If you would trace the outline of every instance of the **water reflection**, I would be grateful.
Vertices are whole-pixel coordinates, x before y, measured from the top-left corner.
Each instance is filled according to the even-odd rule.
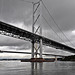
[[[31,64],[31,75],[42,75],[43,65],[43,63],[33,62]]]
[[[24,62],[25,63],[20,62],[16,61],[18,62],[12,62],[8,61],[10,62],[6,61],[1,61],[0,64],[0,75],[75,75],[75,62],[63,62],[59,61],[55,62],[48,62],[42,63],[34,62],[36,63]]]

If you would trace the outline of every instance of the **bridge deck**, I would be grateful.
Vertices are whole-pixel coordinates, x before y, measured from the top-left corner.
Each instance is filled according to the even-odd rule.
[[[33,39],[35,43],[37,41],[39,44],[39,40],[42,39],[43,45],[44,45],[56,48],[56,49],[60,49],[71,52],[75,53],[75,49],[73,48],[60,43],[47,38],[43,36],[38,35],[28,31],[22,29],[11,25],[0,21],[0,31],[4,32],[5,33],[5,32],[11,34],[12,37],[16,37],[14,36],[16,35],[18,39],[26,38],[22,40],[27,40],[32,42]],[[2,35],[6,35],[9,36],[11,35],[5,34]]]

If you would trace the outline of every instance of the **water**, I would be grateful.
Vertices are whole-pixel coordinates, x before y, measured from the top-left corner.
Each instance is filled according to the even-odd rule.
[[[75,75],[75,62],[62,62],[58,61],[56,62],[52,62],[38,63],[23,62],[17,61],[0,61],[0,75]]]

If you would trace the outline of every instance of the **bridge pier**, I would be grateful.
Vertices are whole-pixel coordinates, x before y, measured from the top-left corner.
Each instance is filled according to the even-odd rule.
[[[34,58],[34,41],[32,41],[32,58]]]
[[[39,46],[38,48],[34,46],[36,45],[34,44],[37,44],[37,40],[35,43],[33,38],[32,45],[32,56],[31,60],[34,61],[39,61],[43,60],[42,57],[42,39],[40,39]],[[35,31],[34,27],[35,29],[35,25],[38,20],[40,16],[40,14],[38,14],[38,15],[35,20],[35,15],[37,11],[37,10],[39,7],[41,2],[40,1],[36,3],[33,2],[32,5],[33,3],[33,20],[32,29],[32,33],[35,33],[36,34],[39,30],[40,27],[40,35],[42,35],[42,30],[41,26],[38,26],[38,27]],[[40,58],[37,58],[37,53],[38,55],[37,51],[38,53],[38,49],[40,53],[38,54],[40,54]],[[36,53],[35,51],[36,49]]]
[[[55,61],[57,61],[57,56],[55,56]]]
[[[40,38],[40,58],[42,58],[42,40]]]

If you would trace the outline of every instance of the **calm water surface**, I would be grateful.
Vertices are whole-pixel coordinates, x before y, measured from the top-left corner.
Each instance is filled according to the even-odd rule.
[[[62,62],[58,61],[56,62],[52,62],[38,63],[23,62],[17,61],[0,61],[0,75],[75,75],[75,62]]]

